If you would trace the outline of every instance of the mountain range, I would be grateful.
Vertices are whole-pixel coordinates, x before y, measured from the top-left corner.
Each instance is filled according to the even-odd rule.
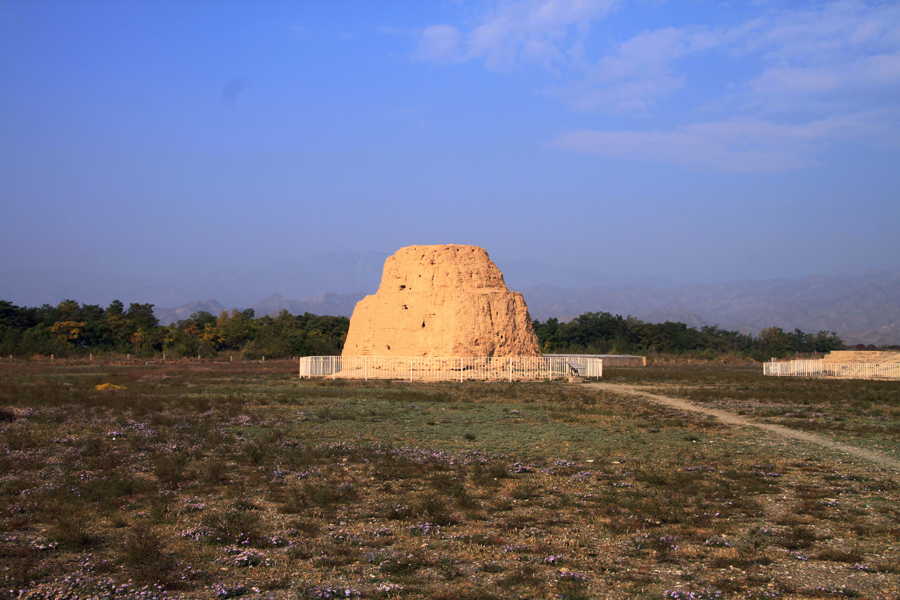
[[[749,280],[726,283],[679,286],[659,285],[658,281],[614,281],[592,273],[548,273],[538,264],[516,263],[500,266],[506,275],[510,288],[523,294],[533,318],[540,320],[551,318],[566,320],[587,312],[606,312],[636,317],[649,322],[680,321],[693,327],[712,326],[756,334],[764,327],[777,326],[789,332],[797,328],[806,332],[835,331],[848,344],[900,345],[900,271],[871,271],[859,276],[844,275],[836,276],[813,275],[802,279]],[[356,303],[364,296],[364,292],[322,293],[297,300],[274,293],[244,307],[254,309],[256,316],[275,315],[282,310],[295,314],[309,313],[350,316]],[[174,322],[201,310],[216,314],[227,308],[214,299],[184,304],[173,309],[154,308],[162,324]],[[549,284],[521,285],[543,276],[603,283],[574,289]]]
[[[590,311],[600,311],[633,316],[649,322],[680,321],[693,327],[712,326],[756,334],[765,327],[777,326],[789,332],[797,328],[806,332],[835,331],[849,344],[900,345],[900,272],[871,271],[861,276],[828,276],[816,275],[797,280],[740,281],[728,283],[657,288],[643,286],[593,287],[576,290],[562,290],[544,285],[521,289],[534,319],[542,320],[551,317],[566,319]]]

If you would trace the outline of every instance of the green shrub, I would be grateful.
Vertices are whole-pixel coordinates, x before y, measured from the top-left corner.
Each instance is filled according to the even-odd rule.
[[[162,539],[150,526],[143,524],[137,524],[129,531],[123,544],[122,561],[134,579],[141,583],[163,583],[169,581],[176,565],[175,561],[166,550]]]

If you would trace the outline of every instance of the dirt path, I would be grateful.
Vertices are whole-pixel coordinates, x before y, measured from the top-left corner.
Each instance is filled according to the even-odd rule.
[[[654,394],[643,390],[638,386],[607,383],[592,383],[585,386],[594,389],[637,395],[675,409],[694,412],[711,416],[727,424],[745,427],[754,427],[785,438],[789,438],[819,445],[830,449],[849,454],[855,457],[870,461],[880,466],[900,471],[900,461],[894,458],[881,453],[867,450],[832,440],[824,437],[792,429],[779,425],[760,422],[722,410],[703,407],[681,399]]]

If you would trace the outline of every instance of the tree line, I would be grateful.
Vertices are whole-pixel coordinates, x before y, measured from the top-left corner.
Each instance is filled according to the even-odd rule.
[[[106,308],[65,299],[56,306],[21,307],[0,299],[0,356],[52,355],[67,357],[106,352],[151,356],[212,358],[223,352],[232,352],[248,359],[340,354],[349,328],[349,318],[309,314],[295,315],[283,311],[276,316],[255,317],[253,309],[225,311],[216,316],[203,310],[173,324],[160,326],[151,304],[132,303],[127,307],[117,299]],[[761,360],[803,353],[823,353],[844,348],[843,340],[833,332],[806,333],[798,329],[788,333],[777,327],[764,328],[758,336],[707,326],[697,329],[680,322],[648,323],[635,318],[590,311],[562,324],[555,318],[533,323],[543,353],[624,354],[660,354],[709,358],[732,355]]]
[[[318,316],[307,313],[298,316],[283,311],[275,317],[266,316],[256,319],[253,309],[224,311],[217,316],[205,311],[199,311],[188,318],[162,327],[154,314],[152,304],[131,303],[127,308],[117,299],[106,308],[65,299],[56,306],[46,305],[36,308],[18,306],[0,299],[0,355],[30,356],[37,355],[71,357],[96,353],[112,352],[146,357],[164,355],[171,358],[198,357],[212,358],[223,352],[237,352],[243,358],[279,357],[340,354],[350,322],[346,317]]]
[[[787,332],[778,327],[770,327],[762,330],[758,336],[722,329],[716,326],[704,326],[698,329],[679,322],[648,323],[633,317],[624,317],[603,312],[588,312],[562,324],[555,318],[533,322],[543,353],[610,354],[667,354],[710,359],[725,355],[741,356],[762,361],[774,357],[787,357],[799,353],[825,353],[843,348],[843,340],[833,332],[823,331],[813,334],[796,329],[792,332]]]

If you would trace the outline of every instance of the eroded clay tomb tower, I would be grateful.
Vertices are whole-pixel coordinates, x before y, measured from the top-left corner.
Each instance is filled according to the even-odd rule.
[[[509,291],[499,270],[483,248],[467,245],[437,245],[404,247],[386,260],[380,285],[376,294],[367,296],[355,306],[342,356],[400,356],[469,357],[540,356],[539,344],[522,294]]]

